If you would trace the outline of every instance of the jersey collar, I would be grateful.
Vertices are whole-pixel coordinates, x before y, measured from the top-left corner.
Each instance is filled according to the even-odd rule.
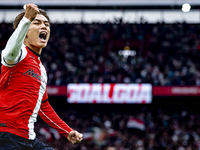
[[[37,53],[33,50],[27,46],[26,46],[29,50],[37,56],[40,57],[41,55]]]

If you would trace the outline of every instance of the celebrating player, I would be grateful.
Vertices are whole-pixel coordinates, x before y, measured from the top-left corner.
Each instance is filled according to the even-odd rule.
[[[1,61],[2,65],[0,79],[0,149],[4,150],[19,149],[33,149],[52,150],[53,148],[45,144],[37,139],[34,130],[34,124],[36,121],[38,115],[52,127],[56,129],[68,139],[71,143],[76,144],[81,142],[83,135],[69,127],[66,123],[59,118],[48,102],[47,89],[47,76],[46,71],[40,60],[40,56],[43,48],[46,47],[50,34],[50,20],[45,11],[39,9],[37,5],[33,4],[27,4],[26,7],[25,12],[20,13],[16,18],[14,22],[14,28],[15,30],[9,39],[4,50],[2,52],[2,57]]]

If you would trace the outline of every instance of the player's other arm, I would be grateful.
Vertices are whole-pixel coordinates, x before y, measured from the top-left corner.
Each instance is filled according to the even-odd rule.
[[[32,20],[34,19],[39,11],[38,7],[36,5],[32,4],[27,4],[27,8],[26,8],[24,17],[23,17],[18,26],[9,39],[4,50],[3,51],[3,57],[4,61],[8,64],[15,64],[19,58],[20,56],[20,50],[24,41],[26,35]]]
[[[43,101],[41,105],[41,107],[39,113],[40,117],[47,123],[52,127],[56,129],[60,133],[64,135],[72,144],[76,144],[82,141],[83,137],[83,134],[80,133],[76,131],[71,128],[61,119],[60,118],[56,113],[49,103],[48,101]]]

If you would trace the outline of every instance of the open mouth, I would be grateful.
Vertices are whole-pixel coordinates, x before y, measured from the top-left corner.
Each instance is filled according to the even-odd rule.
[[[47,33],[48,32],[43,32],[45,31],[41,32],[40,31],[39,37],[41,40],[42,41],[46,41]]]

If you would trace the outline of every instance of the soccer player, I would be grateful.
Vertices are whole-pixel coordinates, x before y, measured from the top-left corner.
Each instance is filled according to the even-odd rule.
[[[64,121],[60,119],[48,102],[47,89],[47,75],[45,69],[40,60],[40,56],[43,48],[46,47],[50,34],[50,20],[45,11],[39,9],[37,5],[33,4],[27,4],[25,11],[19,14],[14,21],[14,28],[15,30],[9,39],[4,50],[2,52],[2,56],[1,61],[2,65],[0,79],[0,149],[3,150],[19,149],[24,150],[52,150],[53,148],[38,140],[36,137],[34,130],[34,124],[36,121],[38,115],[52,127],[56,129],[68,139],[73,145],[81,142],[83,135],[69,127]]]

